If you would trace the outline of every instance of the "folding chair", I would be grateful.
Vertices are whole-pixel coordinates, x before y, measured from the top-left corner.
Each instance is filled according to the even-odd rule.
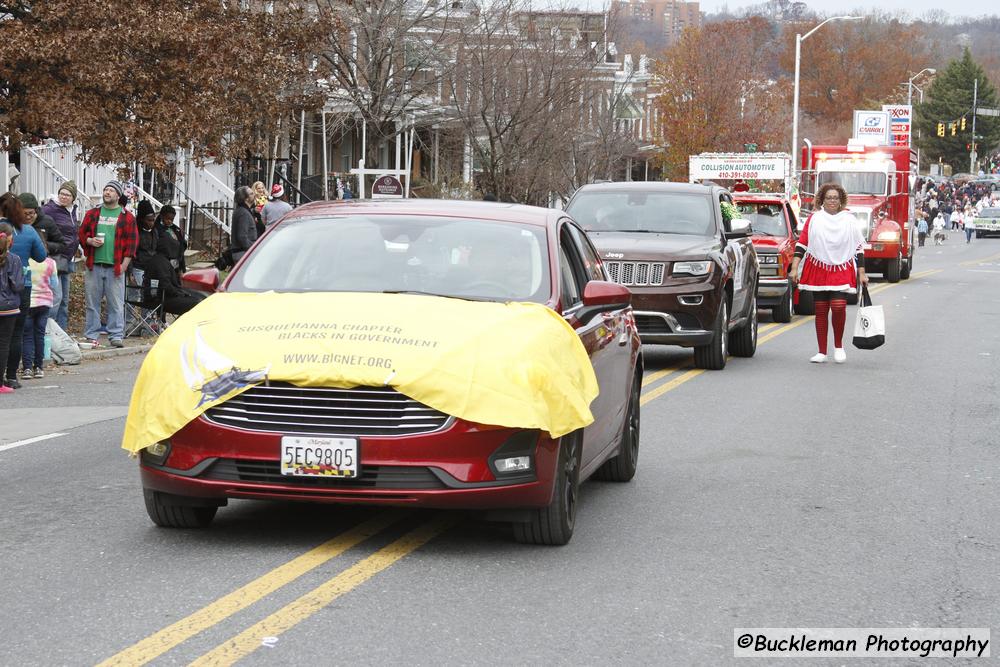
[[[159,280],[150,280],[149,290],[146,294],[142,285],[126,284],[125,289],[125,308],[131,316],[131,320],[126,327],[125,336],[129,337],[138,332],[142,335],[149,334],[153,336],[159,335],[165,327],[164,293],[159,288]]]

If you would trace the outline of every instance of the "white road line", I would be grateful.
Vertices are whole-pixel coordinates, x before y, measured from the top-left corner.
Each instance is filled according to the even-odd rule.
[[[22,446],[59,437],[66,435],[66,433],[51,433],[44,435],[38,436],[10,443],[4,445],[0,445],[0,452],[16,448]]]

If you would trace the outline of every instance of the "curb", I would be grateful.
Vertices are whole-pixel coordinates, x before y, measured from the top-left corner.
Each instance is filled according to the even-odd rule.
[[[153,344],[138,345],[119,348],[112,348],[92,350],[81,350],[82,357],[83,361],[94,361],[130,355],[147,353],[153,346]]]

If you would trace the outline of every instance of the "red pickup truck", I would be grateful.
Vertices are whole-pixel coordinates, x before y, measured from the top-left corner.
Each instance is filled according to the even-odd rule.
[[[789,275],[799,228],[798,218],[787,197],[779,193],[765,193],[735,192],[733,198],[743,217],[751,222],[751,240],[758,256],[760,275],[757,293],[758,307],[771,308],[775,322],[791,322],[796,291],[789,280]]]

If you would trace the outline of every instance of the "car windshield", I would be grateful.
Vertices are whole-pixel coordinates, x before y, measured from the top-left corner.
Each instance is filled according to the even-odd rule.
[[[239,292],[287,291],[410,292],[480,300],[546,302],[551,296],[546,230],[533,226],[474,219],[424,216],[352,215],[339,217],[310,218],[284,223],[260,242],[234,276],[226,289]]]
[[[750,221],[752,233],[771,236],[788,236],[783,206],[779,204],[742,202],[737,204],[742,217]]]
[[[979,215],[979,217],[988,218],[1000,218],[1000,208],[984,208]]]
[[[819,172],[818,179],[818,187],[828,183],[835,183],[841,185],[848,194],[886,195],[886,174],[879,172],[831,172]]]
[[[582,192],[573,198],[567,210],[574,219],[588,231],[606,231],[643,232],[711,236],[715,234],[712,199],[705,195],[686,193],[617,192],[596,192]]]

